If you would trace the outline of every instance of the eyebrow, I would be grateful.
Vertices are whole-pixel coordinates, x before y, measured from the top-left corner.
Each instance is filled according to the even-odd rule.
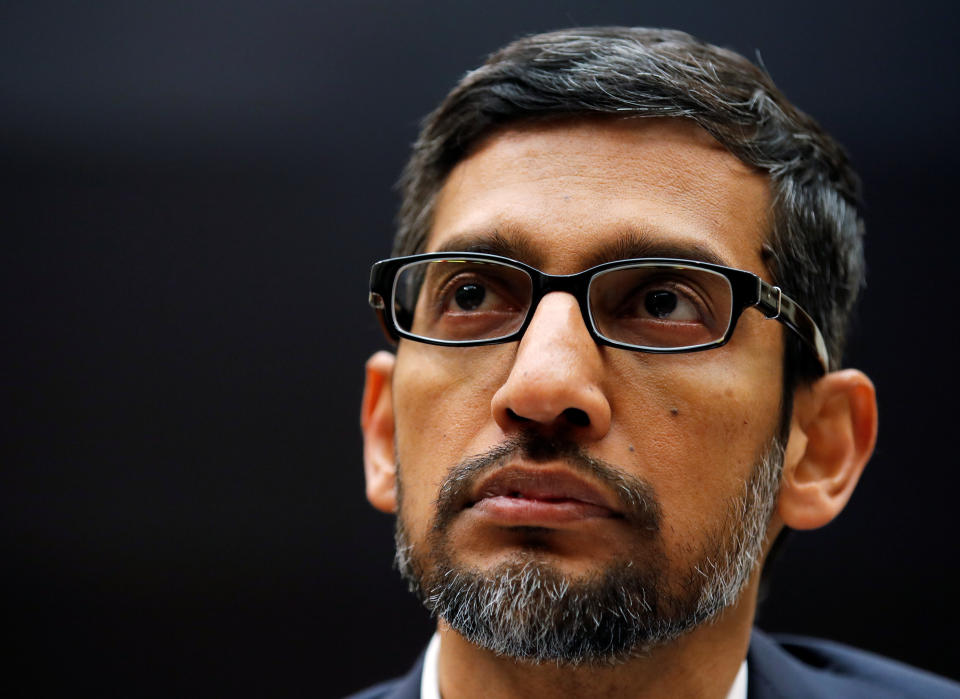
[[[532,246],[522,234],[511,229],[499,229],[489,233],[464,233],[450,238],[436,249],[437,252],[475,252],[499,255],[520,261],[535,267],[542,266],[543,258]]]
[[[693,241],[664,239],[651,233],[640,230],[628,230],[590,252],[584,260],[584,270],[606,262],[640,258],[671,258],[705,262],[725,266],[731,266],[729,261],[709,246]],[[477,252],[498,255],[521,261],[538,268],[542,267],[544,258],[519,231],[504,229],[486,233],[464,233],[450,238],[437,248],[436,252]]]
[[[611,261],[640,258],[673,258],[704,262],[725,266],[731,266],[729,261],[710,246],[695,241],[685,240],[665,239],[642,230],[630,230],[623,233],[615,239],[602,244],[590,253],[585,262],[587,268]]]

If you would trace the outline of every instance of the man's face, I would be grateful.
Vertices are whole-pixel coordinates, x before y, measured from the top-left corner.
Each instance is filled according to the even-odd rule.
[[[656,571],[656,584],[678,597],[698,582],[692,572],[735,533],[731,513],[779,429],[783,349],[782,328],[750,310],[743,315],[729,344],[705,352],[654,355],[599,346],[590,338],[575,298],[563,292],[545,295],[520,343],[454,349],[401,340],[393,377],[396,458],[402,478],[400,517],[418,569],[427,571],[440,555],[459,570],[483,575],[536,563],[575,583],[624,565]],[[514,257],[555,275],[573,273],[607,260],[641,256],[711,259],[768,277],[761,254],[771,206],[767,178],[749,169],[694,124],[679,120],[596,120],[515,126],[492,135],[453,170],[440,193],[426,250],[485,250]],[[449,473],[468,471],[478,454],[483,467],[453,498],[437,499]],[[651,517],[632,511],[617,492],[618,478],[639,488]],[[577,465],[587,461],[601,464],[602,473]]]

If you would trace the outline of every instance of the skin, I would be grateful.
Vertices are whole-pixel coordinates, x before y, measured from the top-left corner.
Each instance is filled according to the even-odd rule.
[[[652,485],[663,511],[662,541],[673,571],[688,568],[707,544],[704,533],[714,529],[779,424],[784,328],[755,310],[745,311],[729,344],[706,352],[666,355],[644,354],[599,346],[590,338],[574,297],[554,292],[542,300],[521,342],[474,348],[444,348],[401,340],[395,356],[380,352],[368,361],[363,413],[368,499],[383,511],[396,511],[396,464],[402,464],[404,522],[413,544],[425,547],[438,487],[450,467],[500,444],[520,430],[532,429],[574,440],[587,452]],[[743,164],[691,121],[605,118],[512,126],[490,135],[454,168],[440,193],[426,251],[489,245],[552,274],[568,274],[623,255],[613,249],[625,240],[657,246],[658,255],[704,259],[700,252],[770,280],[761,253],[772,210],[768,178]],[[445,698],[468,696],[572,696],[724,696],[746,652],[755,607],[757,571],[736,605],[677,641],[615,667],[573,669],[519,664],[473,646],[441,623],[440,683]],[[877,428],[872,385],[860,372],[835,372],[797,392],[780,500],[768,532],[769,542],[785,524],[799,529],[823,525],[843,508],[871,451]],[[637,550],[636,533],[614,518],[585,518],[537,532],[537,555],[575,578]],[[530,549],[525,534],[468,509],[450,523],[449,537],[460,564],[485,570]],[[564,469],[564,464],[524,464],[521,458],[514,467]],[[569,420],[570,407],[585,413],[589,424]]]

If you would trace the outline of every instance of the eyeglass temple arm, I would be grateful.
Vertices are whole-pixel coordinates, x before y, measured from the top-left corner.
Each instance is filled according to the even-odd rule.
[[[792,299],[781,291],[779,287],[771,285],[758,278],[759,285],[757,306],[768,319],[777,319],[799,335],[804,342],[814,351],[824,373],[829,373],[829,356],[823,336],[813,319]]]
[[[389,342],[395,344],[399,338],[392,323],[388,322],[386,314],[387,312],[386,305],[383,296],[379,293],[371,291],[368,296],[368,305],[375,310],[381,329]]]

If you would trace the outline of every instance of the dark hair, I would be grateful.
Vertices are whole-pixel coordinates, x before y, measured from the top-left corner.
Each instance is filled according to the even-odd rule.
[[[424,123],[400,183],[403,195],[394,247],[395,256],[422,251],[431,227],[434,200],[450,171],[480,139],[498,127],[517,121],[605,114],[634,117],[680,117],[695,121],[742,161],[770,174],[774,211],[764,254],[772,279],[804,307],[822,329],[833,369],[839,367],[848,319],[862,283],[864,268],[862,249],[863,224],[859,209],[859,182],[842,148],[811,118],[789,103],[766,72],[738,54],[700,41],[681,31],[611,27],[571,29],[525,37],[492,54],[482,67],[468,73]],[[787,388],[818,375],[821,369],[799,342],[788,336],[785,363]]]

